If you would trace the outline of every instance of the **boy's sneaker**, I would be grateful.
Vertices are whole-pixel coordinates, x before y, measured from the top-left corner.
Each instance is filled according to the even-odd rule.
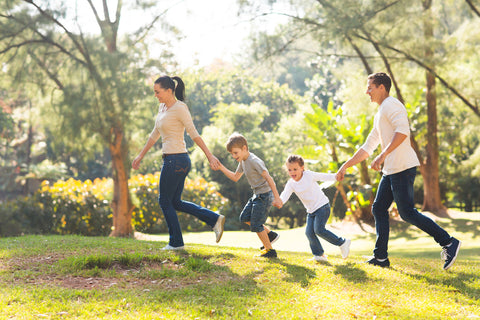
[[[275,249],[266,249],[262,251],[262,253],[258,256],[262,257],[267,258],[277,258],[277,254]]]
[[[273,231],[270,231],[268,234],[269,239],[271,244],[272,244],[278,240],[280,236],[279,234]],[[265,248],[266,247],[262,246],[261,245],[260,250],[264,250]]]
[[[319,262],[328,262],[327,256],[323,255],[322,256],[314,255],[313,258],[314,261]]]
[[[452,239],[451,243],[443,247],[441,254],[441,258],[445,261],[443,268],[445,270],[449,269],[454,263],[457,257],[461,244],[461,242],[455,238],[452,238]]]
[[[219,215],[219,217],[214,227],[213,228],[214,233],[215,231],[216,239],[217,244],[220,240],[223,234],[225,221],[225,216],[221,215]]]
[[[386,268],[390,267],[390,263],[388,257],[387,259],[383,259],[379,260],[374,257],[369,260],[365,262],[367,263],[375,266],[379,266],[385,268]]]
[[[161,250],[184,250],[185,246],[174,247],[168,244]]]
[[[345,241],[340,247],[342,258],[345,259],[347,258],[349,254],[351,241],[350,239],[346,239]]]

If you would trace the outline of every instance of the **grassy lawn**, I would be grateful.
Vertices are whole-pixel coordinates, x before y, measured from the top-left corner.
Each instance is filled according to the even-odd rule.
[[[439,256],[440,249],[429,237],[403,225],[395,226],[391,235],[390,250],[391,269],[384,269],[364,264],[362,254],[370,254],[375,236],[371,234],[352,235],[352,254],[346,261],[339,257],[338,248],[325,246],[330,261],[323,265],[308,260],[311,256],[308,252],[294,251],[283,251],[282,243],[307,243],[302,229],[284,232],[278,243],[279,258],[268,260],[257,257],[258,249],[230,246],[229,237],[235,238],[238,243],[248,244],[250,238],[258,242],[250,232],[226,232],[226,246],[203,244],[189,244],[184,252],[165,252],[160,249],[167,243],[160,241],[70,236],[30,236],[0,239],[0,319],[256,319],[480,319],[480,220],[476,219],[443,219],[439,223],[463,242],[458,260],[450,270],[444,272]]]

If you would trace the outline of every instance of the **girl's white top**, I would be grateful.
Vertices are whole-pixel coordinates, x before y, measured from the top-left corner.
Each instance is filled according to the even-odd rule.
[[[187,106],[184,102],[178,100],[175,104],[168,108],[167,109],[164,103],[160,104],[154,128],[149,137],[156,141],[161,135],[162,139],[162,150],[164,154],[168,154],[183,153],[187,152],[186,146],[184,138],[185,129],[192,139],[200,136],[194,125],[191,115]]]
[[[301,179],[298,181],[291,179],[288,180],[283,191],[280,196],[283,203],[287,202],[293,192],[295,193],[305,207],[308,213],[312,213],[323,206],[329,203],[329,200],[317,182],[320,181],[336,181],[335,174],[312,172],[314,171],[305,170]]]
[[[377,113],[374,118],[374,126],[367,138],[365,143],[361,148],[371,155],[380,143],[383,151],[392,140],[396,131],[407,136],[405,140],[385,158],[382,172],[387,175],[397,173],[413,167],[419,166],[420,164],[416,154],[410,143],[410,130],[407,111],[404,105],[396,98],[388,96],[381,104]]]

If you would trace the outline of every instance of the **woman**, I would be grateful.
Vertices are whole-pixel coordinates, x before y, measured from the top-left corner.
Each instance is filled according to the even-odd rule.
[[[132,162],[133,169],[138,169],[144,156],[160,137],[162,137],[163,165],[161,172],[159,187],[160,194],[159,202],[167,224],[170,236],[168,245],[162,249],[167,250],[184,250],[184,243],[176,210],[191,214],[212,227],[216,235],[216,243],[220,241],[224,229],[225,217],[193,203],[181,200],[185,180],[191,168],[191,162],[186,147],[184,136],[185,130],[206,155],[212,169],[216,170],[219,166],[219,161],[209,150],[194,126],[191,115],[184,100],[185,85],[179,77],[162,76],[154,82],[154,88],[155,96],[160,103],[159,109],[154,128],[148,140],[140,153]]]

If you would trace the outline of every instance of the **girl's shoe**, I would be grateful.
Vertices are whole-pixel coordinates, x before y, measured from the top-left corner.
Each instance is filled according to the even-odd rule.
[[[168,244],[161,250],[184,250],[185,246],[174,247]]]
[[[317,262],[328,262],[327,256],[325,255],[320,256],[316,255],[314,255],[312,260],[316,261]]]

